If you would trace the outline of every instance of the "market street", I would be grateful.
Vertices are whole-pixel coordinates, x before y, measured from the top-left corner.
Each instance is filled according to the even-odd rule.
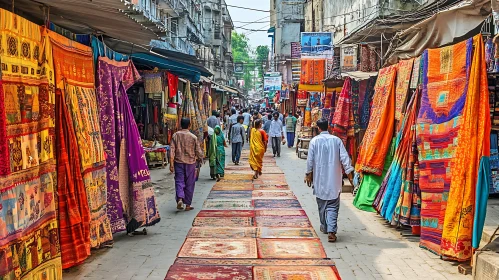
[[[400,236],[399,232],[388,226],[376,214],[360,211],[352,205],[352,194],[342,193],[340,206],[338,239],[337,243],[327,243],[327,235],[320,235],[328,257],[334,260],[341,277],[346,280],[359,279],[472,279],[472,277],[459,274],[455,265],[451,262],[442,261],[435,255],[419,247],[419,238],[412,239]],[[152,169],[151,173],[155,186],[162,218],[161,223],[148,228],[148,235],[129,237],[124,234],[116,234],[114,248],[94,251],[92,257],[80,266],[64,272],[64,279],[82,279],[86,280],[99,279],[135,279],[139,280],[152,279],[159,280],[164,278],[182,245],[195,217],[201,208],[214,182],[209,179],[209,170],[205,164],[196,187],[193,206],[196,210],[188,212],[178,212],[175,208],[173,177],[167,169]],[[297,158],[293,149],[283,148],[282,158],[277,158],[277,164],[285,173],[288,184],[299,200],[317,232],[319,227],[317,204],[311,190],[302,182],[306,161]],[[230,159],[230,152],[227,148],[227,159]]]

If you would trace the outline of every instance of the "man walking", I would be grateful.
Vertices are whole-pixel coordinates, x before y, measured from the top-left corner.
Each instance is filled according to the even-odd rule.
[[[320,133],[310,141],[307,159],[307,168],[305,180],[310,187],[313,182],[314,193],[318,206],[321,226],[320,227],[321,232],[328,234],[328,242],[334,242],[337,240],[337,221],[340,203],[340,194],[342,190],[342,168],[351,180],[354,168],[351,165],[351,160],[340,138],[329,134],[328,130],[328,121],[323,118],[316,122]]]
[[[279,121],[279,113],[274,111],[273,115],[273,119],[270,125],[269,134],[270,138],[271,136],[273,154],[274,158],[277,154],[277,157],[280,157],[281,148],[280,143],[284,140],[283,125],[281,121],[280,119]]]
[[[219,116],[218,112],[215,110],[212,111],[212,116],[210,116],[207,120],[207,125],[213,129],[217,126],[220,126],[220,120],[218,116]]]
[[[196,162],[202,162],[203,157],[203,153],[200,147],[197,137],[189,131],[191,123],[189,118],[181,118],[181,130],[176,132],[172,137],[170,148],[170,171],[175,174],[175,183],[176,193],[177,209],[184,209],[184,203],[185,205],[185,211],[189,211],[193,209],[192,204],[196,178]]]
[[[245,135],[244,128],[242,125],[244,121],[244,117],[240,115],[237,119],[238,122],[234,125],[232,127],[229,133],[229,143],[231,143],[232,147],[232,161],[235,165],[239,165],[239,162],[241,154],[242,146],[244,145],[244,141]]]
[[[297,117],[293,116],[292,112],[289,112],[289,113],[285,120],[286,129],[287,137],[287,142],[288,148],[292,148],[294,145],[295,133],[297,121]]]

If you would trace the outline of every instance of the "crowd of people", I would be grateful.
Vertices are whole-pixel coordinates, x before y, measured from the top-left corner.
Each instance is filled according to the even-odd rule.
[[[281,146],[287,144],[288,148],[294,147],[296,130],[301,124],[302,118],[300,112],[295,116],[290,111],[285,118],[280,112],[270,110],[252,111],[245,109],[239,110],[232,108],[229,112],[225,112],[223,119],[219,111],[214,110],[207,121],[208,132],[205,138],[206,148],[206,154],[203,154],[200,143],[195,135],[190,132],[190,118],[181,119],[181,130],[175,133],[172,138],[170,150],[170,171],[175,174],[175,178],[177,209],[188,211],[193,209],[192,202],[197,174],[197,169],[208,159],[211,178],[219,181],[224,177],[225,169],[225,148],[231,145],[232,153],[232,162],[235,166],[240,164],[241,152],[245,143],[249,143],[249,164],[254,173],[253,178],[256,179],[262,175],[263,159],[270,140],[274,157],[281,157]],[[337,223],[339,208],[339,201],[344,171],[351,181],[353,169],[350,158],[340,138],[329,134],[327,120],[322,119],[316,122],[320,134],[312,139],[309,146],[305,181],[309,186],[313,186],[319,210],[321,226],[320,231],[328,235],[328,239],[331,243],[336,241]]]

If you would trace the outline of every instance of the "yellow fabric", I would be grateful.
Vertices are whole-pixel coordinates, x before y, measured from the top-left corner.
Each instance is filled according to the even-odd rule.
[[[490,128],[489,95],[485,59],[485,53],[482,35],[478,34],[473,38],[474,50],[471,68],[469,76],[467,96],[462,118],[462,124],[458,136],[458,147],[452,162],[452,178],[446,211],[442,235],[441,250],[442,255],[460,261],[469,260],[472,256],[472,234],[476,204],[475,198],[479,167],[481,158],[489,155],[490,147]]]
[[[322,85],[315,85],[299,84],[299,90],[307,91],[312,92],[322,92],[324,90],[324,86]]]
[[[252,128],[251,131],[250,146],[250,150],[249,163],[252,169],[253,170],[261,172],[262,168],[263,159],[265,151],[265,145],[262,139],[262,135],[258,129]]]

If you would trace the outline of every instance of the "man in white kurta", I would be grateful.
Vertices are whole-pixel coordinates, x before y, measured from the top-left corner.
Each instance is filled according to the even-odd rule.
[[[336,242],[337,222],[340,201],[340,194],[342,190],[343,174],[342,168],[350,178],[354,169],[351,164],[351,160],[345,148],[341,139],[328,133],[328,122],[325,118],[316,122],[320,133],[310,141],[307,160],[307,178],[311,179],[309,174],[313,172],[313,184],[314,192],[318,205],[321,225],[320,232],[327,233],[329,242]]]

